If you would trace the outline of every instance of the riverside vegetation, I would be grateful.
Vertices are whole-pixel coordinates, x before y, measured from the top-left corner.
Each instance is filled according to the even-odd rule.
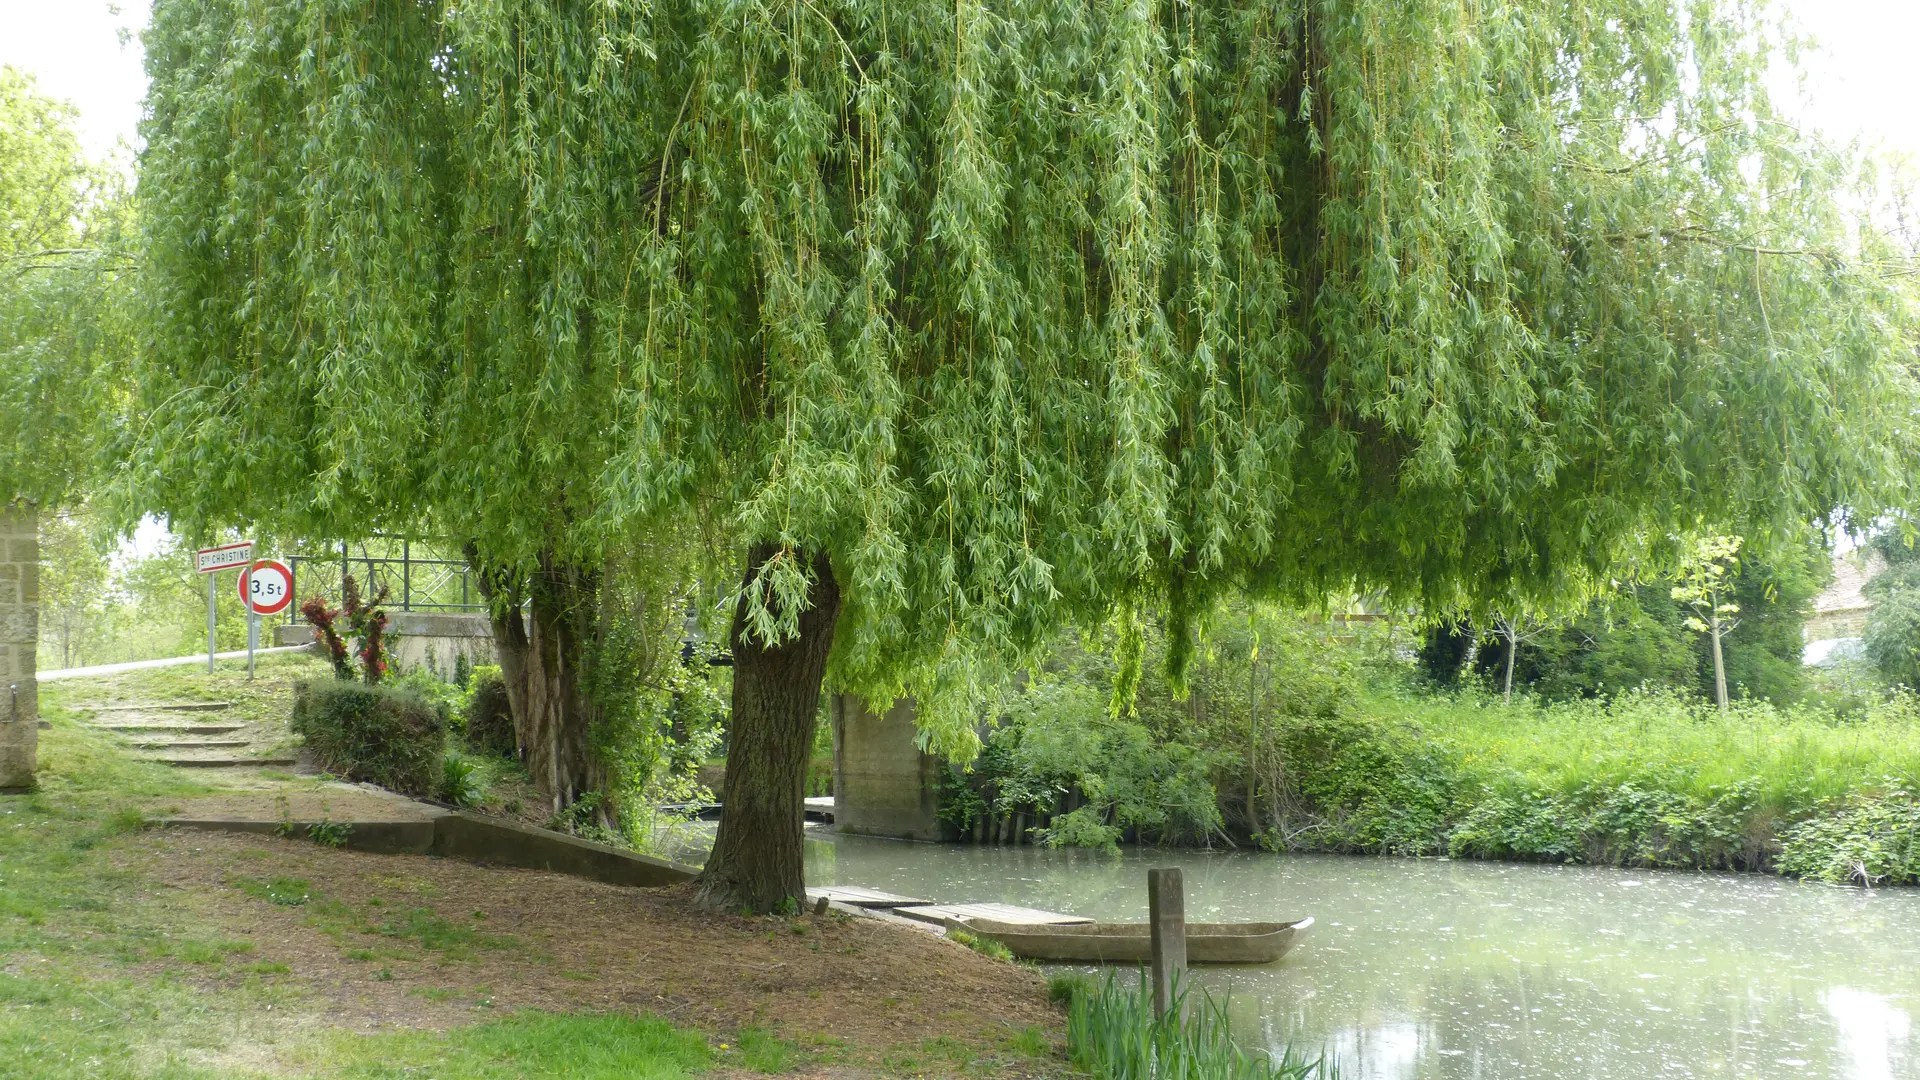
[[[1473,684],[1436,692],[1397,656],[1388,631],[1374,626],[1332,627],[1275,615],[1256,618],[1210,642],[1184,702],[1147,680],[1132,711],[1114,706],[1109,658],[1097,648],[1065,650],[1059,663],[1008,691],[982,754],[969,771],[952,771],[943,790],[942,815],[957,838],[1111,848],[1122,842],[1195,845],[1252,844],[1273,851],[1418,855],[1773,872],[1833,882],[1920,883],[1920,699],[1901,689],[1829,700],[1809,691],[1786,703],[1744,697],[1723,711],[1687,690],[1654,686],[1562,701],[1524,692],[1505,704],[1498,693]]]

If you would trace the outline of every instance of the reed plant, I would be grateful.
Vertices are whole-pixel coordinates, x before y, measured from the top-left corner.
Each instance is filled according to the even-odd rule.
[[[1122,986],[1110,971],[1103,980],[1080,979],[1059,988],[1068,999],[1068,1051],[1073,1064],[1102,1080],[1336,1080],[1335,1070],[1324,1058],[1307,1061],[1288,1049],[1277,1058],[1267,1051],[1246,1049],[1233,1039],[1226,1006],[1203,990],[1190,995],[1190,985],[1176,977],[1172,1009],[1156,1017],[1145,972],[1134,986]]]

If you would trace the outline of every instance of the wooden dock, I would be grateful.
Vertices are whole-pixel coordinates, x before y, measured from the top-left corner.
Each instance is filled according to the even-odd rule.
[[[891,909],[903,907],[927,905],[928,901],[856,886],[826,886],[807,889],[807,897],[810,904],[824,897],[830,901],[866,909]]]
[[[864,887],[839,885],[808,888],[807,895],[809,905],[823,899],[835,904],[899,916],[934,927],[944,927],[950,922],[980,919],[1025,926],[1069,925],[1092,923],[1093,919],[1021,906],[993,902],[941,904]]]
[[[944,925],[949,921],[965,922],[975,918],[1010,924],[1032,926],[1083,924],[1093,923],[1093,919],[1015,905],[990,903],[935,904],[895,908],[899,915],[936,925]]]

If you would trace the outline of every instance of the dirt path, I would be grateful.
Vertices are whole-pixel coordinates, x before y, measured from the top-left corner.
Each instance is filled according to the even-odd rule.
[[[371,855],[276,838],[159,830],[143,838],[131,860],[172,899],[196,908],[219,932],[258,943],[257,964],[288,969],[270,976],[323,999],[333,1024],[361,1031],[393,1027],[442,1028],[517,1009],[649,1012],[719,1034],[759,1028],[795,1043],[815,1065],[839,1067],[842,1075],[944,1075],[987,1068],[995,1075],[1052,1075],[1059,1062],[1030,1056],[1033,1044],[1055,1045],[1061,1023],[1039,975],[918,931],[840,915],[792,918],[715,916],[690,907],[687,889],[647,890],[608,885],[550,873],[485,867],[433,857]],[[209,971],[208,983],[253,976]]]

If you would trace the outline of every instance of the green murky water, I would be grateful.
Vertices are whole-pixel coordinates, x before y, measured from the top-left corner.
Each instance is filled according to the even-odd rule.
[[[1920,1078],[1920,1048],[1910,1016],[1920,1005],[1920,890],[1844,890],[1767,878],[1448,861],[1192,852],[1129,852],[1116,858],[1088,852],[929,845],[840,836],[814,827],[808,847],[808,883],[861,885],[944,901],[1000,901],[1065,911],[1106,920],[1144,920],[1147,867],[1183,867],[1190,920],[1264,920],[1312,915],[1317,925],[1287,959],[1265,968],[1198,968],[1199,983],[1228,996],[1237,1028],[1251,1042],[1325,1051],[1339,1061],[1343,1080],[1543,1080],[1714,1077]]]

